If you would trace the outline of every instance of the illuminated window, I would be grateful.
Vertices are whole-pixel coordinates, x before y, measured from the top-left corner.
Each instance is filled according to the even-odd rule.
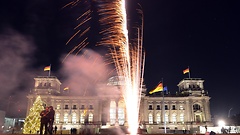
[[[60,114],[58,113],[56,113],[55,118],[56,123],[59,123],[60,119]]]
[[[184,110],[184,109],[183,105],[180,105],[179,108],[179,110]]]
[[[110,106],[110,124],[113,125],[116,123],[116,102],[115,101],[111,101]]]
[[[176,121],[176,114],[172,114],[172,122],[175,123]]]
[[[158,125],[161,121],[161,117],[160,113],[157,113],[157,123]]]
[[[58,106],[57,104],[57,108],[55,109],[61,109],[59,104]]]
[[[72,123],[76,124],[77,121],[76,117],[76,113],[72,113]]]
[[[91,123],[93,122],[93,114],[91,113],[89,113],[88,122]]]
[[[125,105],[123,100],[120,100],[118,103],[118,119],[119,125],[124,125],[125,121],[124,107]]]
[[[180,121],[183,122],[184,122],[184,114],[180,114]]]
[[[123,108],[119,108],[118,111],[118,117],[119,125],[124,125],[124,109]]]
[[[84,113],[81,113],[80,116],[80,123],[83,124],[84,124],[85,118],[85,117]]]
[[[169,119],[168,114],[165,114],[165,122],[169,122]]]
[[[153,116],[150,112],[149,117],[149,124],[153,124]]]
[[[64,123],[68,123],[68,113],[65,113],[64,116]]]

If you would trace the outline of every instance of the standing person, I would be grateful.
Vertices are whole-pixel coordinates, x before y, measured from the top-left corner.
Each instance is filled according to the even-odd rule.
[[[40,135],[42,135],[43,131],[43,126],[45,130],[44,134],[47,134],[47,130],[48,120],[49,119],[48,116],[49,112],[49,108],[47,107],[46,106],[45,110],[43,110],[40,114],[41,118],[40,131]]]
[[[48,117],[49,115],[49,119],[48,124],[49,122],[49,127],[48,127],[50,135],[54,134],[53,133],[53,125],[54,121],[55,111],[53,108],[53,106],[49,106],[49,112]]]
[[[57,126],[55,124],[55,128],[54,132],[56,135],[57,130]]]

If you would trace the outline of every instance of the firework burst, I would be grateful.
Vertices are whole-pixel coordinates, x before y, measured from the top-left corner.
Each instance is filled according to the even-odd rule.
[[[118,75],[125,85],[121,85],[121,93],[124,98],[127,111],[127,119],[129,130],[131,134],[137,134],[137,130],[139,125],[139,120],[138,118],[140,101],[141,97],[143,81],[143,73],[145,57],[142,45],[143,27],[143,20],[135,29],[136,35],[130,44],[128,35],[126,7],[124,0],[116,0],[109,2],[109,0],[99,0],[94,3],[98,5],[97,12],[99,17],[99,21],[101,28],[99,35],[101,35],[101,38],[99,42],[97,42],[97,46],[107,46],[109,49],[109,53],[116,68]],[[91,11],[86,9],[86,12],[81,16],[77,19],[82,19],[82,21],[76,28],[78,28],[91,19]],[[86,38],[76,46],[69,52],[72,53],[76,50],[80,51],[84,47],[89,43],[86,42]],[[87,27],[86,29],[82,31],[78,30],[70,39],[69,41],[73,38],[81,33],[80,37],[87,32],[91,27]],[[79,1],[77,1],[67,4],[70,5],[75,6]],[[143,16],[141,10],[138,10],[141,15]]]

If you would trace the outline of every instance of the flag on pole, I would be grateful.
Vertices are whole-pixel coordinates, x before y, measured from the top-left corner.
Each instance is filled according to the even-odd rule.
[[[163,89],[163,91],[168,91],[167,87],[166,85]]]
[[[44,71],[50,71],[51,70],[51,66],[46,66],[44,69]]]
[[[69,90],[69,87],[65,87],[64,90],[64,91]]]
[[[189,68],[188,68],[184,70],[183,69],[183,74],[185,74],[190,72]]]
[[[157,92],[163,91],[163,84],[161,83],[159,83],[157,87],[149,92],[149,94],[151,94]]]

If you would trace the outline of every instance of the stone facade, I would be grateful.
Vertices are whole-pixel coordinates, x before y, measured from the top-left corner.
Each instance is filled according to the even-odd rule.
[[[59,130],[65,131],[75,127],[80,132],[87,128],[93,133],[97,133],[101,130],[117,126],[123,127],[127,127],[127,117],[124,99],[119,92],[119,88],[122,82],[118,81],[117,77],[113,77],[109,79],[108,83],[98,85],[97,94],[85,94],[84,95],[71,94],[71,89],[61,90],[61,83],[56,76],[40,76],[35,78],[35,84],[33,89],[28,96],[28,110],[32,107],[33,103],[38,95],[40,95],[46,106],[53,106],[55,110],[55,124]],[[158,133],[166,131],[171,132],[181,131],[185,130],[194,132],[199,130],[199,126],[212,126],[209,102],[210,98],[204,89],[203,80],[199,78],[184,78],[178,85],[179,89],[177,93],[171,94],[165,90],[164,95],[160,92],[149,95],[146,91],[146,89],[143,89],[141,99],[139,111],[140,128],[144,129],[149,133]]]

